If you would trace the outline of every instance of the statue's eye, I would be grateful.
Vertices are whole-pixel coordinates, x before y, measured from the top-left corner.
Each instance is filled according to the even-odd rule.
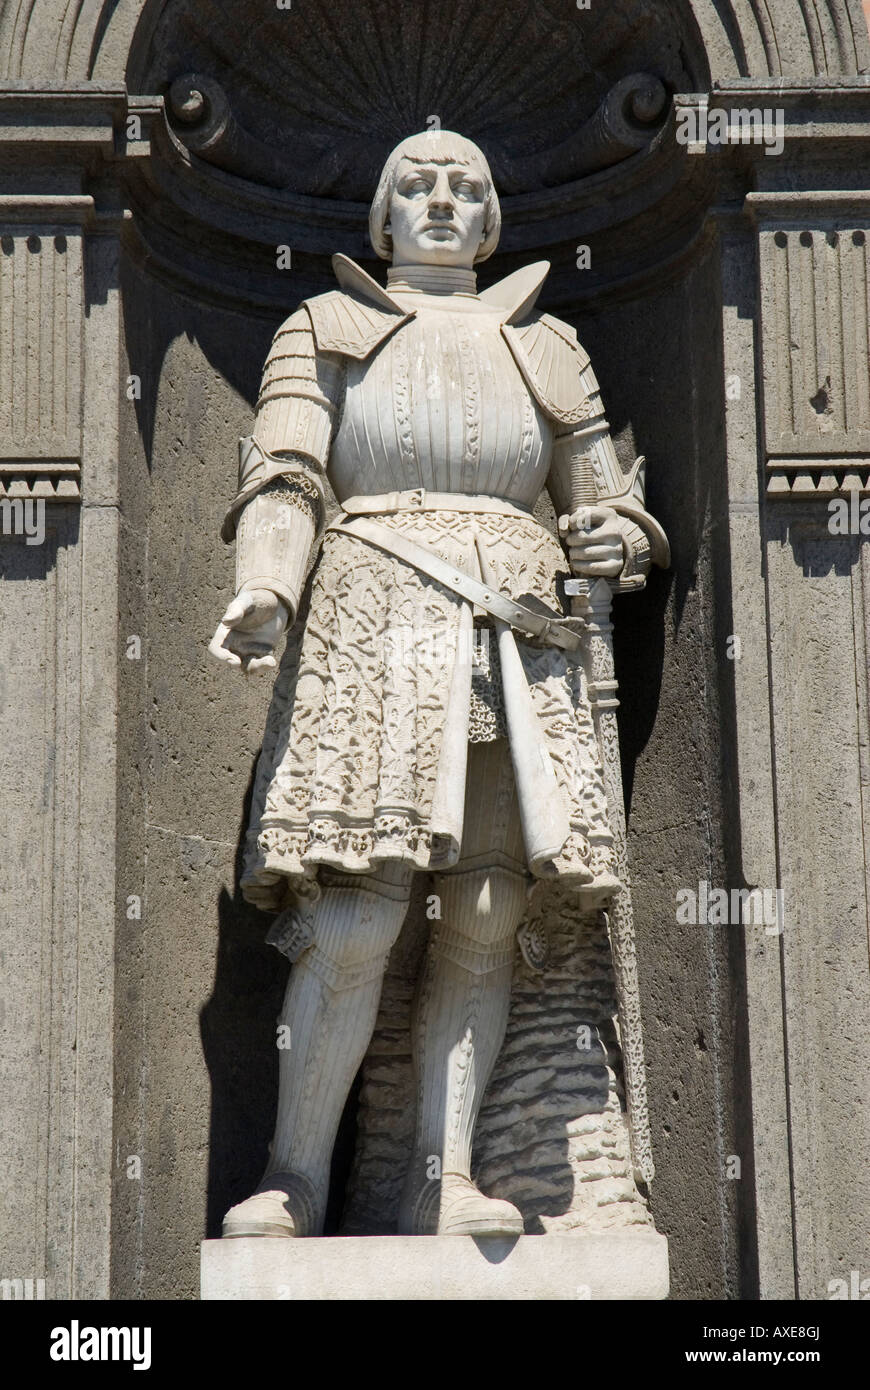
[[[430,185],[422,178],[418,178],[405,187],[406,196],[415,196],[428,193],[430,189]]]
[[[463,180],[453,188],[457,196],[466,199],[473,199],[479,196],[479,192],[476,186],[466,180]]]

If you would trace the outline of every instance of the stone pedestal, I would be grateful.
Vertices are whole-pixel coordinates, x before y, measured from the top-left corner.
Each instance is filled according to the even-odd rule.
[[[660,1300],[667,1297],[669,1286],[667,1238],[649,1229],[554,1237],[524,1236],[517,1239],[457,1237],[340,1237],[302,1240],[255,1238],[204,1241],[201,1248],[201,1296],[203,1300],[347,1300],[351,1301],[506,1300]]]

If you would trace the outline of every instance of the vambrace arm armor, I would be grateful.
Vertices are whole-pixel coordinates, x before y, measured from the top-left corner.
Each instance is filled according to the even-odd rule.
[[[254,493],[244,505],[236,523],[236,594],[245,589],[267,588],[277,595],[289,609],[291,625],[295,619],[313,545],[322,533],[325,517],[322,483],[317,477],[300,471],[276,476]]]

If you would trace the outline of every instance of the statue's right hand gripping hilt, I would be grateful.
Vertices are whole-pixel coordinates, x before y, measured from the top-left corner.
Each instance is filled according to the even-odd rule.
[[[598,496],[598,504],[610,507],[631,523],[637,539],[638,564],[633,565],[630,558],[623,573],[611,586],[614,593],[629,591],[643,587],[649,565],[654,564],[667,569],[670,564],[670,549],[666,534],[658,521],[647,510],[645,504],[645,458],[642,454],[636,460],[620,491]]]

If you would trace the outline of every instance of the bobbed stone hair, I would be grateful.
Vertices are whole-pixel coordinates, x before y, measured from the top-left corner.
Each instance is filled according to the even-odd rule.
[[[463,136],[448,130],[428,130],[408,137],[399,143],[387,157],[369,213],[369,233],[371,244],[380,258],[390,261],[392,254],[392,242],[389,232],[385,230],[400,161],[404,158],[421,163],[453,163],[475,166],[484,179],[486,188],[484,234],[474,263],[482,262],[494,252],[499,240],[501,225],[500,207],[487,160],[477,145]]]

